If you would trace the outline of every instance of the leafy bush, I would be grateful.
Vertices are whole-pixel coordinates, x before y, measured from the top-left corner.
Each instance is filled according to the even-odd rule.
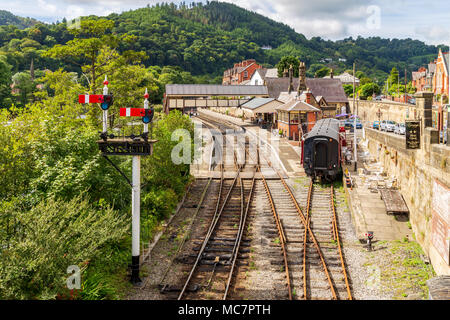
[[[0,274],[0,297],[4,299],[17,299],[54,298],[66,287],[67,269],[69,265],[78,265],[83,271],[91,261],[101,255],[103,249],[106,245],[122,240],[128,229],[125,219],[112,209],[108,208],[101,210],[94,209],[85,197],[78,196],[69,201],[54,200],[53,197],[41,202],[29,211],[14,215],[16,222],[15,227],[16,233],[10,241],[10,246],[0,251]]]

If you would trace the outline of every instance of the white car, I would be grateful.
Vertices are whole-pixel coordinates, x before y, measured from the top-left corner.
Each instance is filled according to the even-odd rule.
[[[404,135],[405,133],[405,124],[403,123],[397,123],[395,126],[394,133],[397,134]]]
[[[383,120],[380,125],[380,130],[383,131],[390,132],[394,132],[395,127],[396,123],[393,121],[387,120]]]

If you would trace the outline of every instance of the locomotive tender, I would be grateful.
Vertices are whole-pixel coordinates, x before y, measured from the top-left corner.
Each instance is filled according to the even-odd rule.
[[[319,176],[326,181],[330,182],[335,180],[338,174],[342,173],[341,156],[342,139],[339,132],[339,120],[328,118],[317,121],[312,130],[306,134],[304,140],[302,140],[302,162],[306,174],[314,179]]]

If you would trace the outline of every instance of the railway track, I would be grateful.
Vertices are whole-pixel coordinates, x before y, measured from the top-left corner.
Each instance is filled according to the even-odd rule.
[[[210,203],[196,219],[196,224],[201,226],[197,232],[191,235],[190,244],[183,255],[178,255],[177,260],[183,264],[183,279],[179,284],[172,286],[164,285],[162,289],[173,299],[218,299],[243,298],[242,294],[238,296],[232,289],[238,278],[238,274],[248,271],[254,238],[248,227],[255,221],[260,224],[260,231],[270,239],[269,247],[259,246],[259,257],[266,260],[279,274],[271,284],[256,283],[254,290],[261,291],[274,289],[278,292],[270,297],[280,299],[352,299],[350,282],[347,273],[341,246],[339,225],[334,206],[333,187],[320,187],[311,183],[301,198],[306,201],[301,207],[289,186],[279,172],[273,169],[278,174],[278,178],[266,179],[261,169],[272,167],[269,160],[260,159],[258,151],[256,165],[248,163],[254,156],[249,154],[249,145],[246,141],[244,151],[245,164],[237,162],[236,151],[233,151],[234,166],[221,163],[212,169],[221,172],[221,179],[210,179],[208,186],[209,194],[206,198]],[[200,118],[208,127],[220,130],[223,135],[229,126],[209,118]],[[242,179],[241,174],[244,169],[253,171],[253,179]],[[233,179],[224,179],[224,172],[232,169],[235,174]],[[202,198],[198,206],[202,207]],[[256,180],[257,172],[261,173]]]
[[[191,253],[179,259],[187,266],[183,272],[187,275],[179,288],[163,286],[162,290],[177,293],[177,299],[226,299],[229,294],[233,279],[234,272],[239,268],[238,264],[239,258],[245,258],[245,241],[244,236],[250,204],[254,188],[255,178],[253,173],[253,179],[243,180],[240,176],[241,170],[247,165],[247,161],[243,164],[238,164],[236,153],[233,150],[234,167],[226,163],[222,151],[218,158],[220,162],[217,166],[210,166],[215,170],[219,168],[221,175],[216,190],[217,196],[214,200],[215,208],[204,215],[202,219],[208,219],[209,223],[206,231],[200,238],[194,239]],[[236,172],[233,179],[224,179],[224,171],[234,168]],[[220,130],[223,135],[225,127],[216,124],[206,123],[208,127]],[[247,159],[248,148],[246,144],[244,158]],[[227,139],[223,142],[225,148]]]

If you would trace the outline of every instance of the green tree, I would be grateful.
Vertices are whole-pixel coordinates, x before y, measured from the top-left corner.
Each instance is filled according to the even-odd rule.
[[[293,72],[293,77],[298,77],[299,75],[299,69],[298,71],[299,65],[299,60],[297,57],[291,56],[285,56],[278,62],[277,67],[278,73],[278,77],[282,77],[283,75],[284,70],[289,70],[289,69],[292,64]]]
[[[374,94],[376,95],[380,93],[380,89],[378,85],[372,82],[371,83],[367,83],[361,86],[360,86],[358,91],[361,98],[363,99],[367,99],[367,97],[371,96]]]
[[[67,61],[81,67],[84,73],[89,75],[88,81],[91,94],[97,89],[97,79],[99,75],[98,69],[105,66],[114,56],[115,50],[110,50],[107,56],[104,56],[100,63],[99,57],[102,52],[101,49],[107,46],[113,49],[117,48],[119,44],[119,38],[109,32],[114,27],[114,22],[106,19],[99,19],[97,20],[82,20],[80,24],[80,28],[73,28],[68,31],[76,38],[63,45],[58,44],[47,51],[44,56]]]
[[[35,85],[34,81],[32,81],[30,74],[27,72],[20,72],[13,75],[12,80],[14,84],[14,88],[18,90],[18,101],[20,105],[25,106],[32,98],[33,93],[35,90]]]
[[[330,74],[331,69],[327,67],[324,67],[320,69],[315,72],[314,76],[317,78],[322,78]]]
[[[11,88],[10,89],[11,81],[11,67],[7,62],[3,55],[1,58],[0,56],[0,109],[3,108],[11,106],[12,101]]]

